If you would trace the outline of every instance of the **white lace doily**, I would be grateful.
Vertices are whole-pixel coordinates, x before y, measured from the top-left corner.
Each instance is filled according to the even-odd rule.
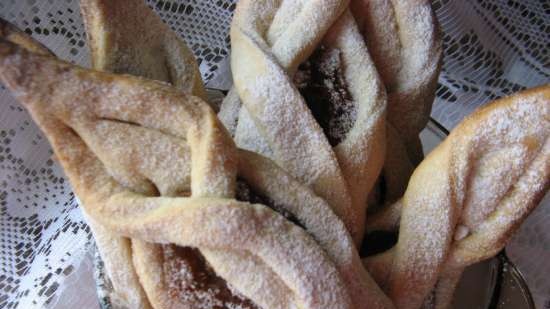
[[[61,170],[51,158],[52,153],[46,140],[27,114],[2,86],[0,92],[0,308],[17,308],[26,309],[50,307],[60,299],[64,300],[56,308],[89,308],[90,304],[79,298],[82,293],[68,292],[67,285],[74,291],[75,286],[92,289],[89,277],[81,278],[82,269],[89,269],[90,232],[84,221],[68,184]],[[492,99],[523,89],[550,82],[550,64],[548,52],[550,25],[550,2],[537,0],[471,0],[467,1],[440,0],[433,3],[442,26],[444,45],[444,64],[433,112],[434,117],[450,129],[476,107]],[[197,56],[203,77],[207,81],[214,77],[229,52],[228,30],[235,0],[180,0],[176,1],[146,0],[175,31],[182,36]],[[77,0],[0,0],[0,16],[18,26],[53,50],[59,57],[84,66],[89,66],[88,52]],[[550,248],[550,200],[533,213],[508,248],[509,254],[524,272],[539,309],[550,308]]]

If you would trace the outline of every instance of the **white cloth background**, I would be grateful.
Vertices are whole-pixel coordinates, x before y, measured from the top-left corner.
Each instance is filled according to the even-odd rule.
[[[57,164],[51,158],[51,151],[46,140],[27,114],[2,86],[0,92],[0,308],[95,308],[97,302],[93,282],[90,275],[92,267],[89,250],[92,246],[90,235],[70,188]],[[490,100],[523,89],[550,82],[550,66],[548,53],[550,26],[550,5],[548,1],[522,0],[438,0],[433,3],[443,31],[444,51],[444,64],[433,112],[435,118],[449,128],[453,127],[476,107]],[[186,40],[197,56],[205,80],[215,79],[219,88],[228,70],[219,70],[229,52],[228,30],[235,0],[180,0],[176,1],[146,0],[165,21]],[[0,0],[0,17],[14,23],[50,48],[61,58],[85,66],[89,65],[89,56],[77,0]],[[538,309],[550,308],[550,232],[547,228],[550,218],[550,205],[548,201],[532,214],[507,249],[509,254],[523,272],[534,295]]]

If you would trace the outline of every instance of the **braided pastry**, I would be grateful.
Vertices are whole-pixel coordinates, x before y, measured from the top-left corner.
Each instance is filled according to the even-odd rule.
[[[231,28],[232,50],[231,59],[235,88],[222,105],[220,116],[229,128],[235,127],[234,122],[238,120],[235,131],[235,140],[239,146],[267,155],[301,181],[311,186],[316,193],[325,199],[346,225],[357,245],[361,243],[364,227],[367,194],[374,183],[383,163],[384,151],[384,130],[385,94],[375,68],[353,18],[348,9],[348,1],[253,1],[245,0],[238,3]],[[244,107],[239,109],[239,97]]]
[[[107,61],[97,69],[160,79],[178,86],[182,92],[166,84],[136,77],[91,71],[56,60],[45,48],[0,21],[0,78],[28,110],[47,135],[77,194],[101,246],[108,246],[107,257],[115,261],[111,271],[121,287],[121,303],[134,308],[393,308],[419,308],[424,304],[446,309],[463,269],[500,251],[508,238],[550,187],[550,84],[494,102],[466,119],[414,172],[404,197],[389,208],[393,217],[380,216],[389,227],[400,221],[399,239],[394,248],[362,261],[392,300],[383,294],[362,266],[356,248],[363,231],[357,212],[364,212],[366,195],[350,184],[350,179],[373,185],[376,175],[353,175],[350,165],[366,173],[367,161],[381,163],[384,145],[384,92],[345,2],[290,2],[242,0],[239,5],[233,29],[236,88],[225,102],[234,108],[242,97],[244,108],[237,109],[236,139],[245,146],[272,156],[286,171],[270,160],[252,152],[237,149],[210,107],[195,95],[202,93],[202,83],[188,87],[197,66],[174,69],[175,63],[159,57]],[[358,112],[352,128],[338,139],[323,127],[323,118],[313,119],[302,98],[314,95],[320,84],[341,85],[355,75],[347,91],[338,94]],[[298,159],[312,160],[313,144],[328,162],[329,174],[307,174],[288,153],[279,154],[290,137],[277,123],[279,114],[290,132],[315,139],[310,145],[291,144]],[[312,33],[296,35],[295,29],[309,25],[291,22],[313,16],[313,8],[345,10],[331,21],[332,10],[321,10],[330,21]],[[403,138],[391,123],[387,133],[397,138],[401,148],[412,159],[410,141]],[[170,75],[155,76],[155,60],[168,71],[188,72],[174,80]],[[330,192],[330,172],[339,177],[335,190],[343,195],[334,197]],[[245,55],[254,59],[254,67],[243,68]],[[311,73],[317,72],[336,79],[315,80]],[[293,121],[307,122],[305,135]],[[361,158],[356,158],[371,146],[379,147]],[[125,54],[113,52],[104,59],[115,59]],[[93,59],[104,57],[92,48]],[[118,45],[117,39],[110,39],[109,44]],[[364,92],[360,88],[367,85],[373,87]],[[82,0],[95,5],[102,1]],[[257,130],[246,135],[246,128]],[[103,36],[97,31],[90,36]],[[275,75],[276,84],[269,84]],[[347,149],[343,145],[359,147]]]
[[[158,16],[141,0],[81,0],[80,5],[91,53],[91,61],[94,69],[108,72],[128,74],[167,82],[188,93],[204,98],[204,89],[196,62],[190,51]],[[130,241],[109,231],[91,218],[87,218],[105,265],[106,270],[115,291],[113,301],[131,308],[148,308],[149,304],[139,283],[137,275],[132,263],[132,253]]]
[[[126,76],[118,76],[81,69],[54,59],[30,53],[4,41],[0,41],[0,78],[29,110],[46,133],[88,215],[107,229],[131,238],[136,271],[152,306],[156,308],[219,306],[282,308],[391,308],[391,303],[372,286],[376,287],[362,266],[352,241],[344,226],[323,201],[267,160],[257,155],[243,151],[236,154],[231,142],[209,108],[198,99],[173,90],[164,84]],[[251,272],[258,277],[256,282],[236,272],[228,261],[213,274],[198,254],[222,250],[229,255],[209,255],[216,259],[244,257],[260,265],[268,274]],[[254,198],[250,202],[273,200],[290,219],[295,218],[314,238],[282,216],[260,204],[234,201],[235,173],[266,198]],[[172,280],[168,269],[175,266],[184,267]],[[232,289],[217,275],[221,275],[230,284],[252,300],[248,300]],[[262,277],[275,278],[266,283]],[[178,286],[183,294],[176,295]],[[199,279],[207,275],[206,283]]]
[[[217,273],[234,274],[245,277],[249,274],[254,274],[251,279],[237,278],[231,281],[235,289],[243,291],[243,294],[258,303],[267,304],[263,307],[274,308],[279,307],[283,308],[287,304],[291,304],[292,300],[283,301],[285,294],[276,295],[277,288],[261,290],[253,286],[249,288],[250,282],[259,282],[258,276],[271,285],[278,279],[270,275],[271,272],[262,267],[261,263],[256,263],[252,257],[242,254],[238,255],[234,252],[215,252],[211,250],[203,250],[202,252],[206,259]],[[122,73],[143,74],[144,77],[155,78],[155,74],[151,73],[146,66],[142,65],[143,61],[137,60],[132,64],[133,56],[124,54],[125,51],[129,51],[140,46],[130,46],[123,50],[117,50],[119,58],[126,60],[122,65],[113,61],[105,61],[103,53],[98,52],[99,48],[92,48],[92,59],[99,58],[95,63],[103,63],[103,66],[95,67],[98,69]],[[121,8],[111,4],[116,2],[97,4],[98,0],[84,1],[83,11],[85,16],[95,16],[116,15]],[[162,251],[160,247],[155,248],[151,245],[146,247],[142,244],[134,247],[140,249],[135,251],[142,251],[145,247],[151,252],[147,254],[136,254],[141,257],[148,257],[147,261],[143,258],[139,265],[141,269],[150,265],[157,264],[153,258],[155,251]],[[365,293],[364,287],[355,294],[360,297],[355,303],[365,303],[363,298],[371,293]],[[139,20],[140,16],[125,12],[123,17]],[[163,60],[158,58],[148,59],[151,66],[153,61],[158,61],[157,66],[163,66]],[[158,270],[142,271],[140,277],[144,278],[147,274],[158,272]],[[117,37],[112,35],[112,45],[125,45],[116,41]],[[92,33],[91,37],[105,37],[110,32],[106,34]],[[361,287],[364,280],[355,279],[349,282],[358,282],[357,287]],[[117,253],[121,250],[114,250],[109,246],[107,254]],[[373,286],[372,280],[367,275],[365,280],[369,280],[365,284]],[[124,25],[124,20],[116,22],[119,26]],[[98,14],[98,10],[112,11]],[[137,0],[136,6],[145,6]],[[357,270],[353,270],[347,274],[356,274]],[[93,46],[97,43],[93,40],[89,43]],[[376,298],[371,298],[370,302],[375,303]],[[95,27],[88,27],[92,32]],[[380,291],[378,298],[382,298]],[[151,11],[145,7],[143,10]],[[93,20],[86,23],[92,24]],[[134,285],[130,281],[128,285]],[[284,283],[278,285],[284,287]],[[129,71],[124,70],[131,67]],[[229,259],[233,262],[228,263]]]
[[[428,122],[435,93],[442,57],[441,41],[438,32],[437,22],[428,0],[353,0],[351,4],[352,10],[378,70],[384,82],[388,97],[386,155],[383,170],[378,182],[369,198],[370,213],[377,211],[380,206],[394,204],[376,216],[370,216],[367,224],[369,228],[378,225],[380,220],[389,220],[400,213],[399,204],[395,202],[402,197],[414,168],[419,164],[423,157],[419,135]]]
[[[131,263],[131,253],[130,244],[128,240],[122,237],[115,235],[93,220],[92,218],[86,217],[87,222],[93,233],[95,241],[102,253],[102,257],[105,262],[105,267],[114,289],[117,293],[113,295],[112,300],[116,307],[125,308],[150,308]],[[54,57],[53,53],[26,34],[21,32],[15,27],[4,20],[0,19],[0,37],[17,44],[22,47],[34,53],[40,54]]]
[[[437,21],[429,0],[351,0],[351,6],[360,30],[366,41],[373,59],[384,83],[388,94],[388,109],[387,118],[390,126],[394,128],[400,139],[406,147],[408,156],[411,162],[416,165],[421,161],[423,157],[419,134],[425,127],[429,119],[441,63],[442,54],[441,43],[438,32]]]
[[[231,253],[213,252],[209,251],[203,253],[215,270],[220,270],[224,268],[226,272],[238,274],[257,273],[268,273],[260,268],[258,264],[253,271],[250,265],[254,264],[252,260],[245,256],[236,257]],[[146,68],[140,68],[141,65],[139,59],[133,65],[131,62],[133,58],[129,55],[124,55],[124,50],[119,51],[120,58],[125,59],[124,65],[119,65],[115,63],[111,65],[107,64],[102,67],[97,67],[100,69],[122,73],[145,74],[144,77],[155,77],[155,75],[150,73]],[[83,8],[84,15],[89,15],[93,16],[98,15],[96,11],[100,8],[105,11],[109,10],[114,11],[121,9],[115,6],[107,8],[108,4],[103,3],[100,5],[96,4],[92,5],[89,2],[97,2],[96,0],[88,2]],[[266,295],[262,295],[260,291],[256,290],[252,293],[243,293],[248,296],[253,296],[260,300],[269,299]],[[92,47],[92,58],[102,58],[103,54],[99,53]],[[268,296],[277,301],[280,307],[282,296],[276,297],[271,291]],[[124,70],[126,67],[133,68],[133,71],[125,72]],[[151,59],[151,61],[155,60],[161,62],[157,64],[162,66],[162,59]],[[232,281],[246,284],[247,280]],[[92,34],[91,37],[97,36],[100,37],[107,35]],[[227,263],[228,258],[232,258],[233,263]],[[92,61],[95,63],[104,63],[107,61]],[[274,303],[266,307],[274,308]],[[129,13],[125,12],[126,19],[128,19]],[[270,278],[268,281],[271,282],[277,278]],[[114,42],[113,45],[125,45]],[[130,46],[129,51],[137,46]],[[118,24],[123,24],[123,21],[119,21]],[[363,292],[356,295],[367,294]],[[103,13],[100,15],[106,15],[109,13]],[[138,15],[132,17],[138,19]],[[94,45],[93,39],[90,45]],[[239,290],[239,286],[233,286]],[[363,300],[357,303],[365,303]],[[140,7],[140,3],[135,3]],[[150,11],[146,7],[144,10]],[[111,11],[111,15],[116,14]],[[231,265],[231,270],[227,269]],[[93,30],[92,26],[88,28]],[[254,280],[248,280],[249,283]],[[91,12],[86,13],[89,9]],[[255,281],[259,281],[256,277]],[[223,259],[219,258],[223,256]]]
[[[446,308],[450,303],[450,297],[465,267],[493,256],[501,250],[513,232],[540,201],[550,186],[550,84],[499,100],[482,108],[464,120],[443,143],[433,150],[414,172],[401,203],[402,207],[398,241],[394,248],[375,256],[367,258],[365,262],[373,276],[393,300],[397,308],[419,308],[433,290],[435,308]]]

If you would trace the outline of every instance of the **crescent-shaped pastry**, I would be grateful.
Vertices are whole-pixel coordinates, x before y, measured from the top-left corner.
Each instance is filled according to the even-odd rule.
[[[251,1],[245,0],[238,3],[231,28],[232,50],[231,59],[235,88],[222,105],[220,116],[231,129],[234,120],[227,116],[239,104],[234,104],[234,100],[242,100],[243,108],[239,109],[235,135],[237,145],[263,154],[271,158],[295,177],[313,188],[315,192],[326,200],[346,225],[358,246],[363,236],[367,194],[373,186],[383,163],[385,141],[384,137],[385,91],[348,7],[348,1]]]
[[[512,234],[544,196],[550,185],[550,84],[498,100],[476,111],[453,130],[443,143],[430,153],[414,172],[401,203],[402,208],[397,245],[388,251],[364,260],[373,276],[388,294],[398,308],[419,308],[429,295],[437,308],[446,308],[450,303],[452,293],[465,267],[493,256],[503,248]]]
[[[136,269],[149,301],[154,308],[208,308],[212,306],[246,308],[392,308],[390,301],[379,292],[361,264],[356,249],[344,225],[332,212],[326,203],[267,159],[245,151],[236,152],[232,142],[210,108],[199,99],[179,92],[164,84],[129,76],[114,75],[81,69],[48,57],[31,53],[0,39],[0,78],[27,108],[48,137],[88,215],[109,230],[131,238]],[[230,262],[236,257],[244,257],[262,266],[269,274],[257,273],[257,281],[234,271]],[[230,253],[224,267],[213,270],[200,253],[222,251]],[[245,189],[233,199],[236,183]],[[271,200],[282,215],[265,206]],[[261,277],[276,278],[264,283]]]

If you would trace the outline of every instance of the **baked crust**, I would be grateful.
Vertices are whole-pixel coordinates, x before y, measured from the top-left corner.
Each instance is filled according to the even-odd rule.
[[[442,144],[432,151],[413,173],[405,194],[401,201],[402,212],[399,227],[399,238],[395,247],[384,253],[365,259],[365,265],[392,299],[397,308],[419,308],[432,290],[435,296],[435,307],[446,308],[450,303],[452,293],[465,267],[493,256],[503,248],[513,233],[544,196],[550,185],[550,84],[518,93],[486,105],[469,116],[455,128]]]
[[[206,98],[200,73],[195,58],[184,42],[142,1],[130,0],[81,0],[80,6],[91,54],[92,67],[97,70],[104,70],[109,72],[141,76],[151,79],[169,82],[176,87],[188,93],[192,93],[204,99]]]
[[[231,29],[232,47],[232,66],[235,88],[222,105],[220,116],[230,130],[236,121],[235,140],[239,146],[261,153],[271,158],[298,179],[311,186],[317,194],[327,200],[337,215],[343,220],[359,247],[363,235],[367,194],[373,186],[382,166],[385,147],[385,118],[386,96],[373,63],[348,7],[349,1],[245,1],[238,3]],[[352,126],[339,144],[333,148],[292,80],[298,68],[320,45],[339,51],[343,76],[356,116]],[[227,119],[227,115],[237,115],[238,119]],[[243,104],[243,109],[235,101],[241,99]]]
[[[133,239],[134,260],[139,275],[150,302],[156,308],[188,307],[199,308],[200,304],[165,298],[171,293],[154,278],[164,275],[151,262],[158,250],[137,247],[150,243],[199,248],[205,256],[210,252],[238,253],[227,257],[243,256],[250,258],[270,273],[256,272],[254,262],[249,272],[237,273],[232,263],[219,263],[216,272],[261,306],[270,307],[280,299],[258,297],[255,292],[272,293],[288,300],[288,307],[319,308],[345,308],[366,307],[367,303],[354,303],[359,300],[384,304],[388,299],[373,299],[372,281],[362,266],[354,245],[342,222],[333,214],[327,203],[266,159],[245,151],[237,152],[231,140],[211,109],[199,99],[175,90],[166,84],[125,75],[116,75],[82,69],[55,59],[31,53],[5,41],[0,41],[0,78],[30,112],[47,136],[87,214],[110,231]],[[236,201],[232,198],[237,174],[253,183],[256,189],[282,204],[300,221],[310,234],[264,205]],[[187,191],[190,185],[191,197],[171,197]],[[266,276],[270,289],[255,284],[267,282],[257,276]],[[219,258],[222,262],[225,255],[211,255]],[[154,268],[142,274],[146,266]]]
[[[188,92],[177,90],[167,84],[130,76],[110,74],[83,69],[57,60],[44,48],[13,28],[0,22],[0,78],[29,111],[48,137],[78,196],[100,242],[115,244],[107,253],[118,267],[120,281],[139,285],[122,291],[121,303],[139,308],[208,308],[213,306],[249,308],[393,308],[420,308],[428,298],[436,308],[446,308],[464,268],[499,252],[513,232],[542,198],[550,186],[550,85],[522,92],[488,105],[464,120],[439,147],[426,158],[414,172],[404,196],[378,217],[381,226],[394,227],[399,219],[399,238],[396,247],[362,261],[390,298],[384,295],[363,267],[348,228],[356,226],[339,220],[339,209],[316,194],[320,187],[304,185],[291,170],[284,171],[274,162],[257,154],[236,148],[225,129],[205,102]],[[274,47],[289,23],[296,19],[296,12],[309,12],[299,3],[278,7],[270,18],[271,10],[255,11],[243,0],[244,11],[236,12],[266,23],[244,20],[236,35],[248,49],[236,49],[258,61],[255,69],[267,68],[280,75],[284,83],[295,93],[287,68],[271,55],[265,45]],[[202,284],[183,273],[182,278],[195,287],[178,294],[169,278],[173,273],[166,266],[168,262],[195,262],[203,257],[201,268],[217,278]],[[356,47],[356,30],[350,13],[345,11],[328,29],[321,43],[338,48],[344,55],[349,51],[345,41]],[[257,203],[236,200],[237,179],[241,179],[265,199]],[[193,252],[174,258],[168,254],[172,248],[187,248]],[[265,42],[255,37],[251,24],[267,32]],[[259,72],[241,70],[243,83]],[[255,89],[241,85],[247,93],[242,97],[247,109],[247,99]],[[333,148],[339,166],[345,174],[337,149],[345,141]],[[277,157],[272,144],[268,144],[267,154]],[[294,59],[282,52],[282,59],[291,63]],[[294,54],[305,52],[296,44]],[[247,117],[254,121],[255,114],[250,112]]]
[[[172,30],[141,0],[82,0],[80,6],[90,48],[92,67],[97,70],[116,73],[133,75],[167,82],[184,91],[205,99],[205,94],[201,77],[195,60],[191,52]],[[128,308],[146,308],[150,306],[135,271],[142,273],[141,280],[144,281],[144,275],[147,265],[137,264],[144,269],[136,269],[131,261],[142,255],[153,256],[152,252],[145,253],[135,252],[152,248],[148,246],[132,246],[131,240],[114,234],[91,218],[87,218],[93,232],[107,272],[120,303],[125,303]],[[174,183],[181,181],[181,177],[174,179]],[[152,294],[155,288],[151,288],[147,293]]]
[[[16,27],[10,23],[0,18],[0,38],[9,41],[18,45],[28,50],[38,54],[47,55],[53,56],[53,53],[46,47],[44,45],[33,39],[25,33],[21,31]]]
[[[163,67],[164,63],[159,55],[144,59],[141,47],[132,36],[125,37],[120,34],[126,33],[138,23],[143,24],[142,20],[144,16],[149,19],[159,19],[151,16],[150,12],[140,12],[136,10],[151,11],[143,5],[137,2],[137,7],[127,12],[121,13],[122,6],[128,5],[127,1],[121,1],[107,2],[94,0],[85,2],[82,8],[90,34],[92,49],[92,57],[94,65],[97,69],[122,73],[129,73],[150,78],[162,79],[168,82],[172,82],[164,76],[151,72],[150,67]],[[258,277],[271,277],[263,281],[276,285],[277,277],[272,275],[272,271],[267,269],[255,260],[254,256],[236,252],[227,252],[212,250],[202,250],[203,256],[217,272],[224,271],[230,274],[241,276],[240,280],[231,280],[233,288],[254,299],[256,303],[264,305],[268,308],[281,308],[294,302],[291,298],[284,302],[280,300],[290,297],[284,293],[277,295],[274,291],[286,288],[281,282],[277,283],[280,288],[260,289],[251,284]],[[157,305],[164,308],[171,306],[170,298],[161,292],[157,284],[153,284],[151,278],[162,272],[161,264],[158,260],[162,251],[162,247],[158,245],[154,247],[141,242],[134,241],[134,259],[141,281],[147,282],[146,287],[150,286],[147,292]],[[116,22],[111,21],[113,15],[120,15]],[[113,51],[109,48],[105,48],[106,45],[117,47]],[[156,265],[157,269],[152,269],[152,265]],[[170,70],[170,63],[165,64]],[[101,41],[93,39],[101,37]],[[157,35],[151,32],[150,36]],[[229,260],[232,266],[228,267]],[[158,28],[163,29],[159,24]],[[267,301],[271,299],[271,304]]]
[[[406,146],[409,159],[415,167],[424,158],[418,134],[425,128],[429,119],[442,60],[442,49],[437,20],[428,0],[352,0],[351,6],[361,32],[366,41],[377,68],[381,75],[388,94],[388,111],[387,115],[388,123],[397,130],[398,135]]]
[[[383,169],[377,185],[369,198],[370,213],[379,212],[368,218],[367,226],[377,226],[382,221],[388,221],[401,210],[388,207],[402,197],[414,168],[423,160],[423,153],[419,135],[428,122],[435,93],[442,60],[442,45],[437,20],[431,6],[431,2],[426,0],[353,0],[351,3],[352,11],[378,70],[383,80],[388,96],[387,119],[387,150]]]

